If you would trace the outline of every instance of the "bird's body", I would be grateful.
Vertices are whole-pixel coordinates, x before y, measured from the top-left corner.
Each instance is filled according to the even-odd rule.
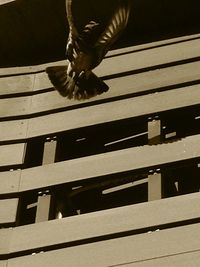
[[[106,28],[102,31],[99,23],[94,21],[90,21],[81,32],[78,32],[75,26],[72,11],[73,0],[66,0],[67,13],[67,17],[69,25],[69,34],[66,49],[66,54],[68,61],[68,65],[62,66],[48,67],[46,71],[52,83],[62,96],[77,99],[86,99],[105,92],[109,89],[105,83],[92,72],[93,69],[100,64],[106,54],[112,45],[118,38],[125,28],[128,21],[130,10],[129,0],[116,0],[117,5]]]

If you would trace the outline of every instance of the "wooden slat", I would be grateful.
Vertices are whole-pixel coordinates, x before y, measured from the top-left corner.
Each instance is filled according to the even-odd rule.
[[[0,68],[0,77],[11,76],[15,75],[28,74],[33,74],[44,71],[47,66],[54,66],[55,64],[57,65],[61,65],[66,64],[66,60],[62,60],[60,61],[52,62],[38,65],[28,66],[18,67],[14,67]],[[198,36],[197,37],[198,39]]]
[[[153,146],[136,147],[102,154],[56,163],[22,170],[21,173],[21,178],[19,192],[41,188],[64,183],[81,181],[91,179],[95,177],[100,177],[106,175],[140,169],[152,169],[154,166],[159,167],[163,165],[177,162],[185,160],[196,159],[200,157],[200,147],[196,145],[200,142],[200,135],[187,137],[178,142]],[[3,181],[4,173],[0,173],[0,180]],[[15,174],[15,170],[12,174],[14,180]],[[4,184],[2,184],[2,188],[4,188]]]
[[[149,175],[148,176],[148,201],[157,200],[162,198],[162,178],[161,173],[154,173]]]
[[[44,221],[48,221],[50,213],[51,198],[52,198],[50,191],[49,193],[45,192],[38,194],[38,198],[36,212],[35,221],[36,223]],[[43,156],[42,165],[51,164],[55,162],[55,158],[57,142],[55,138],[54,139],[46,140],[44,144],[44,149]]]
[[[19,143],[19,144],[15,144],[5,145],[0,146],[0,167],[7,166],[23,164],[24,160],[25,143]]]
[[[8,265],[8,261],[7,260],[3,260],[1,261],[0,262],[0,267],[7,267]]]
[[[107,93],[103,94],[89,100],[81,101],[68,100],[62,97],[55,91],[38,94],[31,96],[17,97],[0,99],[0,117],[4,118],[12,116],[31,115],[42,112],[54,110],[60,108],[73,107],[75,106],[80,107],[87,103],[89,104],[95,101],[103,101],[115,97],[120,97],[120,96],[147,92],[153,90],[161,91],[167,87],[172,86],[180,86],[180,84],[186,83],[198,80],[199,78],[200,61],[174,66],[142,73],[122,77],[108,80],[105,82],[109,85],[110,89]],[[52,87],[45,73],[36,74],[35,84],[33,90],[35,91]],[[1,85],[1,78],[0,83]]]
[[[18,203],[18,198],[13,198],[15,199],[6,199],[0,200],[0,224],[6,224],[15,223],[16,219]]]
[[[175,255],[169,255],[169,256],[152,259],[145,260],[134,262],[127,262],[123,264],[121,264],[120,263],[120,267],[145,267],[153,266],[154,267],[167,267],[171,266],[176,267],[188,267],[188,266],[192,267],[196,267],[199,265],[200,259],[200,251],[197,251],[193,252],[188,252]],[[118,265],[113,265],[113,267],[118,267],[119,265],[117,264]]]
[[[10,243],[13,230],[14,229],[8,228],[10,229],[0,229],[0,255],[8,254],[10,247]],[[1,259],[0,262],[1,264]]]
[[[28,266],[49,267],[57,265],[58,266],[63,266],[63,262],[71,267],[92,266],[110,266],[124,264],[128,262],[136,262],[156,258],[167,257],[179,254],[190,252],[200,251],[200,224],[196,224],[194,225],[184,226],[165,230],[120,238],[113,239],[89,244],[52,251],[43,253],[39,253],[35,255],[21,257],[9,260],[8,267],[23,267]]]
[[[7,140],[13,140],[13,138],[17,140],[20,140],[26,138],[27,134],[28,122],[28,120],[15,120],[13,121],[6,121],[0,122],[0,142]]]
[[[140,51],[130,56],[130,54],[120,55],[114,58],[109,58],[105,59],[103,63],[99,65],[95,71],[96,74],[100,76],[106,76],[133,70],[131,71],[160,65],[174,62],[181,61],[192,58],[199,57],[200,53],[199,54],[200,39],[195,39],[197,40],[188,41],[181,43],[172,44],[168,46],[163,46],[148,50]]]
[[[144,203],[128,206],[77,216],[66,218],[59,220],[55,220],[38,224],[24,226],[15,228],[12,235],[12,242],[10,246],[10,253],[14,253],[29,250],[56,245],[73,242],[83,242],[80,240],[85,240],[85,243],[90,243],[89,239],[98,237],[100,238],[118,233],[123,233],[140,229],[145,228],[192,219],[199,218],[200,211],[200,207],[199,203],[200,199],[200,193],[194,193],[194,194],[165,199],[148,203]]]
[[[12,76],[8,77],[0,78],[0,95],[4,95],[11,94],[31,92],[33,89],[35,75],[31,74],[29,75]]]
[[[164,64],[177,61],[200,56],[198,48],[200,43],[200,39],[195,39],[193,40],[187,41],[159,47],[152,48],[149,50],[139,51],[131,53],[119,55],[116,57],[106,58],[99,66],[95,71],[99,76],[104,76],[112,74],[117,74],[128,71],[136,70],[150,67],[155,65]],[[45,73],[39,73],[35,75],[33,74],[17,76],[2,78],[0,78],[1,95],[13,93],[17,93],[28,92],[35,90],[41,90],[41,88],[48,88],[52,87],[52,86]],[[26,72],[26,69],[29,70],[33,69],[43,71],[48,65],[52,65],[65,64],[65,60],[61,62],[51,63],[37,66],[33,67],[17,68],[10,72],[14,74],[21,71],[21,73]],[[4,70],[0,70],[0,74],[5,75],[8,70]],[[35,88],[33,89],[34,78],[35,80]],[[130,49],[134,50],[133,48]]]
[[[0,99],[0,103],[1,107],[0,112],[0,119],[5,119],[6,117],[15,116],[19,116],[25,114],[29,114],[31,109],[31,103],[32,97],[30,96],[28,97],[16,97],[5,99]]]
[[[31,119],[29,126],[28,133],[28,137],[32,137],[49,133],[53,133],[58,132],[65,130],[69,130],[77,128],[89,126],[97,124],[133,117],[169,110],[176,108],[184,107],[200,103],[200,95],[199,93],[200,85],[195,85],[195,86],[184,88],[177,90],[162,92],[157,94],[153,94],[145,96],[107,103],[100,105],[88,107],[84,109],[78,109],[69,111],[36,118]],[[188,91],[190,93],[188,96]]]
[[[66,111],[30,119],[29,120],[15,121],[1,122],[0,126],[3,130],[3,135],[0,131],[0,140],[4,141],[35,137],[74,129],[84,127],[130,118],[141,116],[147,116],[150,114],[154,114],[180,108],[197,105],[200,103],[200,93],[199,95],[200,84],[183,88],[157,93],[150,94],[148,95],[121,100],[116,101],[83,108],[79,108],[72,110]],[[29,122],[28,130],[26,135],[25,124]],[[20,128],[20,123],[23,123],[24,131]]]
[[[51,195],[49,195],[45,194],[45,195],[38,196],[37,208],[36,213],[36,217],[35,221],[36,223],[46,221],[48,221],[49,215],[50,205],[51,199]]]
[[[180,42],[191,41],[200,38],[200,34],[195,34],[193,35],[183,36],[181,37],[164,40],[135,46],[109,51],[107,57],[110,57],[126,53],[135,52],[137,52],[141,50],[146,50],[154,48],[156,49],[157,47],[164,46],[171,44],[175,44]],[[34,66],[22,67],[0,68],[0,76],[2,76],[9,75],[9,76],[22,74],[27,74],[40,72],[42,71],[48,66],[65,64],[64,60],[60,61],[54,62]]]
[[[0,5],[1,5],[8,3],[16,1],[14,0],[0,0]]]
[[[182,42],[196,39],[200,38],[200,34],[191,34],[193,35],[188,35],[174,38],[162,40],[160,41],[152,42],[139,45],[134,45],[136,46],[122,48],[109,51],[106,57],[110,57],[118,55],[125,53],[138,52],[136,51],[150,49],[155,48],[161,46],[170,45],[170,44]]]
[[[1,185],[0,190],[0,194],[4,194],[18,192],[19,190],[19,186],[21,174],[21,171],[19,170],[15,170],[14,173],[14,175],[12,171],[9,171],[1,172],[0,177],[0,183]]]

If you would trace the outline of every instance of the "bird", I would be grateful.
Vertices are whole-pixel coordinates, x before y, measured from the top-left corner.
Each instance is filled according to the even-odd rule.
[[[96,76],[92,70],[100,64],[109,50],[126,28],[130,14],[130,0],[116,0],[116,5],[106,25],[102,31],[102,26],[100,22],[92,20],[87,23],[83,28],[84,29],[78,31],[75,25],[75,19],[72,8],[73,0],[66,0],[66,11],[69,28],[69,32],[66,47],[66,54],[67,64],[60,66],[50,66],[46,68],[46,72],[55,89],[60,93],[60,95],[69,99],[85,100],[108,91],[109,87],[103,80]]]

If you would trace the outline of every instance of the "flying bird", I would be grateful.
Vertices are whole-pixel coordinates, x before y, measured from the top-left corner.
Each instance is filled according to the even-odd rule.
[[[78,31],[75,25],[75,19],[72,10],[73,0],[66,0],[66,4],[67,18],[69,26],[69,33],[66,48],[67,66],[57,66],[47,67],[46,71],[50,80],[55,88],[63,97],[67,97],[69,99],[87,99],[105,92],[109,89],[108,85],[93,73],[92,70],[99,65],[113,44],[119,37],[126,27],[127,25],[130,13],[130,7],[129,0],[116,0],[116,5],[107,24],[103,30],[100,22],[90,21],[85,25],[82,31]]]

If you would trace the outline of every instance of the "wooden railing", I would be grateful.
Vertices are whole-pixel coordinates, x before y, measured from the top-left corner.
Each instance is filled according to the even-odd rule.
[[[200,36],[196,35],[187,37],[112,51],[95,72],[104,79],[111,88],[108,92],[93,99],[81,102],[61,98],[51,85],[44,70],[47,65],[28,67],[1,69],[0,74],[0,195],[0,266],[16,267],[35,266],[63,266],[83,266],[149,266],[162,266],[166,265],[180,266],[192,263],[197,267],[200,260],[199,215],[199,194],[200,132],[199,55]],[[88,209],[91,214],[75,208],[75,212],[84,214],[66,217],[61,214],[62,219],[58,220],[55,214],[55,205],[58,213],[62,213],[62,190],[68,190],[71,198],[99,189],[103,197],[114,192],[121,192],[127,188],[138,188],[142,186],[141,194],[145,196],[142,204],[133,193],[133,200],[126,203],[122,201],[110,206],[102,205],[99,211]],[[83,152],[79,153],[79,143],[83,145]],[[64,64],[64,61],[50,64]],[[76,145],[78,153],[74,152]]]

